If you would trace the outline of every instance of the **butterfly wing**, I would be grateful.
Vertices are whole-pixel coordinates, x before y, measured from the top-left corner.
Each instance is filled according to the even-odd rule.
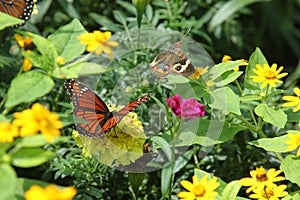
[[[109,111],[105,103],[101,100],[99,96],[97,95],[87,87],[79,82],[74,80],[75,79],[71,79],[66,81],[65,86],[68,91],[70,95],[71,100],[74,107],[73,114],[77,119],[75,119],[75,124],[77,131],[81,134],[91,137],[97,137],[102,135],[108,131],[116,125],[114,121],[110,119],[114,116]]]
[[[152,94],[145,95],[133,101],[123,108],[117,112],[110,112],[105,103],[101,100],[102,99],[87,87],[74,79],[71,79],[66,81],[65,85],[70,95],[72,103],[74,107],[73,114],[77,117],[75,124],[77,130],[80,134],[85,135],[89,137],[98,137],[109,131],[117,125],[123,118],[125,116],[139,105],[148,101],[151,95]]]
[[[33,10],[34,2],[33,0],[0,0],[0,11],[15,17],[25,20],[29,20],[30,17]]]
[[[181,46],[181,42],[177,42],[174,46],[168,49],[161,52],[149,65],[152,72],[153,72],[158,76],[162,78],[165,78],[170,73],[177,75],[190,76],[195,73],[194,72],[194,67],[192,63],[190,58],[183,51],[180,47]]]

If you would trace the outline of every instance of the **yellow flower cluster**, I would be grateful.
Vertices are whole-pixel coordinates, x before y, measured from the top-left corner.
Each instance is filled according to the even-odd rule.
[[[125,116],[117,126],[103,136],[96,139],[82,136],[80,138],[77,132],[73,132],[73,137],[76,141],[79,146],[83,147],[83,155],[88,157],[92,154],[99,158],[100,162],[110,166],[114,165],[117,166],[121,165],[125,166],[135,161],[143,155],[143,144],[145,143],[146,137],[141,121],[139,121],[136,113],[132,112]],[[122,108],[122,106],[107,105],[110,111],[118,110]]]
[[[59,116],[55,113],[51,112],[40,104],[37,103],[33,104],[31,109],[26,109],[21,112],[14,113],[15,120],[11,123],[7,122],[0,122],[0,142],[12,142],[14,138],[19,136],[24,137],[34,135],[40,132],[44,136],[48,142],[52,141],[54,136],[60,136],[60,131],[59,129],[63,127],[63,123],[59,120]]]
[[[54,185],[50,185],[45,187],[44,188],[38,185],[32,185],[25,193],[25,200],[70,200],[74,197],[76,193],[76,189],[73,187],[68,187],[61,189],[60,189]]]
[[[283,197],[287,195],[289,193],[285,191],[284,190],[288,187],[285,185],[281,185],[277,186],[277,185],[273,183],[284,180],[286,179],[282,176],[277,176],[283,171],[281,170],[276,170],[272,168],[267,171],[261,166],[260,168],[256,168],[256,170],[254,170],[250,171],[251,178],[242,178],[239,183],[242,186],[246,186],[250,187],[245,191],[248,193],[252,192],[255,194],[250,194],[249,197],[255,199],[266,200],[270,199],[279,200],[279,197]]]

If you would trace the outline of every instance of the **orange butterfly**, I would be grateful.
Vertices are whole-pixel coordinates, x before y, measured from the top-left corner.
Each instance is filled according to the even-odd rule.
[[[148,94],[141,97],[131,102],[125,106],[117,112],[116,111],[110,112],[108,108],[101,98],[87,87],[78,81],[74,79],[66,80],[65,86],[69,93],[74,108],[72,113],[78,118],[80,118],[80,122],[75,119],[75,125],[78,132],[83,135],[90,137],[97,137],[102,136],[113,128],[130,112],[143,103],[147,102],[152,94]]]

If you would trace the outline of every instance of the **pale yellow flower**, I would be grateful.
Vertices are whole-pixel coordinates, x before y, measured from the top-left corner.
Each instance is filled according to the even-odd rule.
[[[263,88],[267,86],[268,85],[271,87],[276,87],[276,83],[282,83],[282,81],[281,80],[277,80],[287,75],[289,74],[287,73],[280,73],[283,69],[282,65],[278,70],[277,68],[277,64],[273,64],[271,67],[267,64],[263,64],[263,66],[262,66],[258,64],[256,65],[256,69],[253,70],[254,72],[257,76],[249,76],[251,77],[253,82],[261,83],[262,81],[262,85],[261,88]]]
[[[291,133],[289,133],[288,136],[290,139],[291,140],[287,140],[285,143],[289,145],[287,148],[287,151],[292,151],[298,148],[297,154],[295,155],[300,156],[300,131],[295,134]]]
[[[13,142],[14,138],[19,136],[19,132],[17,126],[14,125],[8,122],[0,122],[0,141],[1,143],[10,142],[10,143]]]
[[[295,92],[296,96],[286,96],[282,97],[283,100],[290,101],[285,103],[281,106],[286,107],[296,107],[293,110],[293,112],[296,112],[300,110],[300,89],[296,87],[295,89],[294,87],[294,94]]]
[[[81,43],[87,45],[87,51],[89,52],[93,52],[98,55],[102,53],[102,52],[106,53],[109,57],[111,60],[113,57],[113,55],[111,46],[118,46],[118,43],[115,41],[111,41],[109,40],[112,34],[108,31],[104,32],[99,31],[95,31],[92,33],[84,33],[82,34],[78,37]]]
[[[261,166],[260,168],[256,168],[256,170],[251,170],[250,172],[251,178],[242,178],[239,182],[240,185],[243,186],[251,186],[245,191],[248,193],[254,190],[258,190],[261,191],[266,186],[272,187],[274,183],[275,182],[285,180],[285,178],[281,176],[276,177],[283,171],[281,170],[276,170],[273,168],[272,168],[267,171]]]
[[[180,182],[183,187],[189,191],[187,192],[180,192],[176,195],[181,199],[186,200],[214,200],[215,197],[218,196],[218,192],[215,191],[216,188],[219,187],[220,183],[216,181],[217,179],[218,178],[214,177],[210,180],[208,180],[208,175],[205,175],[199,182],[197,176],[192,176],[193,181],[192,183],[186,180],[183,180]]]
[[[91,138],[83,136],[79,138],[73,135],[73,137],[76,141],[79,146],[83,146],[83,154],[88,157],[91,155],[99,156],[100,162],[110,166],[114,163],[117,167],[120,165],[126,166],[135,161],[139,158],[143,156],[143,145],[146,140],[146,136],[143,129],[142,122],[138,120],[137,114],[133,112],[130,112],[123,118],[117,126],[103,136],[96,138]],[[110,112],[120,110],[123,106],[107,105]]]
[[[49,185],[45,187],[42,187],[38,185],[32,185],[25,193],[25,200],[70,200],[74,197],[76,193],[76,189],[73,187],[66,187],[62,189],[61,189],[54,185]]]

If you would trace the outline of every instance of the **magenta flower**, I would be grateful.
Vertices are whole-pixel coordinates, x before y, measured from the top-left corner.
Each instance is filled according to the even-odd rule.
[[[201,104],[196,100],[192,98],[185,100],[183,100],[182,96],[181,96],[177,94],[174,96],[172,96],[166,100],[169,108],[171,108],[174,113],[176,116],[180,116],[186,118],[196,118],[201,117],[205,115],[205,110],[203,105]]]

